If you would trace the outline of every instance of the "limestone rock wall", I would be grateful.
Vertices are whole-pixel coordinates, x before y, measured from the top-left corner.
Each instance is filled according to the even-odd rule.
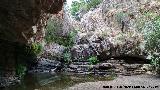
[[[160,15],[160,11],[159,13],[160,7],[160,3],[155,0],[103,0],[103,2],[95,8],[89,11],[85,14],[82,17],[80,21],[73,21],[72,23],[79,25],[79,30],[78,35],[79,37],[77,41],[78,45],[74,46],[73,48],[74,52],[78,52],[73,54],[74,57],[77,58],[85,56],[86,52],[89,57],[90,55],[85,51],[90,51],[88,49],[89,46],[95,47],[95,51],[100,52],[94,55],[97,55],[102,52],[103,52],[107,53],[104,55],[110,55],[114,56],[121,55],[138,55],[147,56],[146,53],[143,34],[139,29],[139,26],[143,27],[142,23],[141,21],[144,15],[144,12],[149,11],[147,12],[151,11],[157,14],[158,15]],[[147,18],[145,18],[144,22],[147,22]],[[73,24],[75,28],[77,26]],[[85,52],[85,55],[83,53]]]
[[[31,61],[34,60],[35,55],[29,55],[26,48],[27,48],[27,44],[31,43],[32,42],[41,41],[44,36],[44,28],[46,24],[46,20],[50,17],[50,14],[56,14],[60,11],[62,10],[64,0],[1,0],[0,3],[0,73],[0,77],[4,76],[5,77],[15,76],[16,72],[15,73],[18,64],[19,66],[19,63],[26,63],[31,60]],[[0,86],[1,88],[1,83]]]
[[[38,24],[43,24],[44,20],[47,15],[47,14],[44,13],[50,13],[55,14],[62,9],[63,4],[63,0],[26,0],[1,0],[0,5],[0,38],[3,39],[11,41],[15,41],[25,43],[27,43],[30,38],[34,36],[33,27],[31,26],[36,26],[39,28],[40,25]]]

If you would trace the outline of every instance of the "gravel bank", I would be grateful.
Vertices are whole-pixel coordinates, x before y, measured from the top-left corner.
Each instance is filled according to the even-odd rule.
[[[136,75],[134,76],[120,76],[114,80],[110,81],[103,81],[93,82],[89,82],[77,84],[69,88],[64,90],[160,90],[160,77],[158,77],[150,75]],[[146,88],[131,88],[133,87],[129,88],[125,88],[125,86],[143,86]],[[113,88],[103,88],[103,86],[113,86]],[[157,86],[159,87],[157,88],[152,88],[156,86]],[[119,87],[122,86],[122,88]],[[119,88],[116,87],[118,86]]]

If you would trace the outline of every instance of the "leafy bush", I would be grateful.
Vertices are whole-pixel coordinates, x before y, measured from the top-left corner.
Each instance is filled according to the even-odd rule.
[[[38,43],[32,43],[31,48],[32,53],[36,54],[37,55],[41,53],[43,49],[43,48],[42,44]]]
[[[99,61],[96,56],[92,56],[87,59],[90,63],[91,64],[95,64],[99,62]]]
[[[139,31],[143,30],[146,23],[147,22],[149,22],[152,21],[156,16],[157,18],[157,14],[155,12],[151,11],[143,11],[141,16],[138,18],[137,18],[136,22],[137,28]]]
[[[71,15],[76,16],[76,13],[82,8],[82,4],[84,4],[84,1],[82,0],[80,1],[82,2],[74,1],[72,3],[70,11],[71,9]]]
[[[143,33],[145,34],[145,38],[147,42],[146,43],[146,47],[149,51],[154,52],[160,52],[160,16],[156,17],[153,21],[147,22],[144,28],[143,29]]]
[[[123,20],[127,17],[128,17],[128,14],[123,12],[118,12],[120,13],[116,13],[116,16],[117,22],[121,24]]]
[[[70,12],[71,10],[71,14],[73,17],[74,15],[76,19],[77,18],[76,15],[80,10],[83,10],[88,11],[92,8],[96,8],[96,6],[100,4],[102,1],[103,0],[80,0],[79,2],[77,1],[73,1],[71,7]]]
[[[158,16],[153,19],[153,20],[146,23],[143,29],[144,37],[145,35],[146,44],[146,48],[150,55],[150,59],[152,60],[152,63],[156,68],[160,68],[160,16]],[[157,70],[159,69],[155,69]]]
[[[154,69],[160,73],[160,55],[159,55],[155,53],[152,54],[150,60],[151,58],[151,64],[156,68]]]
[[[25,65],[19,64],[18,66],[17,64],[16,71],[16,76],[17,74],[20,78],[21,77],[25,75],[25,72],[27,69]]]
[[[87,7],[87,11],[88,11],[92,8],[96,8],[96,6],[100,4],[102,1],[103,0],[88,0],[87,5],[86,3]]]
[[[62,26],[61,22],[57,21],[56,21],[49,19],[47,23],[46,32],[45,33],[45,37],[44,38],[47,43],[50,43],[57,40],[55,40],[57,36],[57,32],[59,29],[59,32],[62,28]]]
[[[67,48],[63,54],[63,57],[65,62],[68,63],[71,61],[71,54],[69,50]]]
[[[58,45],[62,45],[68,47],[72,46],[74,44],[74,40],[77,33],[77,31],[74,31],[76,30],[70,32],[67,36],[61,36],[57,34],[58,30],[61,30],[60,26],[61,27],[63,26],[59,23],[61,22],[54,22],[53,20],[49,20],[47,26],[46,30],[45,41],[48,43],[54,42],[60,44]]]
[[[63,55],[62,55],[65,62],[68,63],[71,61],[71,57],[70,48],[74,45],[75,41],[75,38],[77,34],[77,30],[72,30],[65,36],[63,36],[60,34],[62,29],[62,25],[63,25],[61,21],[51,20],[49,20],[47,25],[46,30],[45,41],[48,43],[52,43],[52,42],[56,43],[60,45],[62,45],[66,47],[66,49],[63,53]]]

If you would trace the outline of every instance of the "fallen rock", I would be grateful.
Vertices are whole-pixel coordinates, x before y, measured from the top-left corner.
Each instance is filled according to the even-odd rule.
[[[134,70],[139,68],[143,65],[139,64],[123,64],[124,68],[129,69],[134,69]]]
[[[147,71],[151,71],[154,70],[153,66],[149,64],[145,64],[140,68]]]
[[[57,56],[57,59],[62,57],[62,55],[65,49],[65,47],[61,45],[54,43],[50,44],[49,44],[44,47],[44,51],[42,55],[41,56],[41,57],[46,58],[53,59],[55,57],[56,58]]]
[[[110,63],[100,63],[96,65],[95,68],[101,70],[107,70],[113,68],[113,65]]]
[[[20,81],[18,78],[18,77],[0,77],[0,88],[9,86],[14,85],[21,82]]]
[[[45,59],[46,58],[42,58],[37,61],[37,65],[36,65],[30,68],[32,69],[28,71],[29,73],[42,72],[42,73],[45,72],[54,72],[61,71],[62,67],[62,63],[60,61]]]

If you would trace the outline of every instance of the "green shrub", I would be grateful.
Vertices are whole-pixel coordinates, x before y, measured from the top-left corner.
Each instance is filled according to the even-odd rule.
[[[16,75],[18,75],[20,77],[24,76],[25,74],[26,69],[27,70],[26,66],[22,64],[18,64],[16,67]]]
[[[89,0],[86,5],[87,5],[87,11],[88,11],[92,8],[96,8],[96,6],[100,4],[102,1],[103,0]]]
[[[118,12],[117,14],[116,12],[115,18],[119,27],[122,29],[122,21],[123,22],[125,26],[123,28],[128,27],[127,22],[127,20],[128,14],[123,12]],[[124,30],[123,29],[123,31],[124,31]]]
[[[62,55],[65,62],[68,63],[71,61],[71,57],[70,48],[74,45],[77,33],[77,30],[71,30],[66,36],[62,36],[57,34],[59,30],[62,30],[62,22],[59,21],[49,20],[47,25],[46,30],[45,41],[48,43],[52,43],[52,42],[56,43],[60,45],[62,45],[66,47],[66,49],[63,53],[63,55]]]
[[[99,62],[99,61],[96,56],[92,56],[87,59],[90,63],[91,64],[95,64]]]
[[[152,11],[143,11],[141,16],[140,17],[136,19],[136,24],[137,28],[139,31],[143,30],[146,23],[146,22],[150,22],[151,21],[156,17],[158,16],[157,13],[156,13]],[[152,25],[152,24],[151,23],[151,25]]]
[[[66,49],[63,54],[63,58],[66,63],[72,62],[71,61],[71,54],[69,50],[70,49]]]
[[[128,14],[123,12],[118,12],[120,13],[116,13],[116,16],[117,22],[121,24],[123,20],[127,17],[128,17]]]
[[[80,0],[79,2],[77,1],[73,1],[70,9],[71,13],[71,15],[75,17],[75,18],[79,18],[76,16],[76,12],[77,13],[81,10],[89,11],[91,8],[96,8],[96,6],[100,4],[102,1],[103,0]]]
[[[82,3],[85,1],[82,0],[81,2],[75,1],[73,1],[71,7],[70,12],[71,10],[71,15],[76,16],[76,13],[81,9],[82,5]]]
[[[43,48],[42,44],[38,43],[32,43],[31,48],[32,53],[36,54],[37,55],[41,53],[43,49]]]
[[[145,37],[146,43],[146,48],[148,52],[150,55],[149,55],[152,62],[151,64],[155,66],[155,67],[159,69],[155,69],[158,70],[159,70],[160,66],[160,16],[158,16],[153,19],[153,20],[146,23],[142,31],[143,31]]]
[[[31,45],[17,44],[15,44],[15,49],[14,53],[16,57],[15,58],[15,62],[14,60],[15,64],[14,66],[16,74],[16,75],[21,78],[23,76],[24,76],[27,69],[28,67],[29,69],[30,65],[34,63],[35,61],[36,63],[37,58],[37,54],[34,53],[39,52],[39,49],[34,48],[33,50],[33,46],[35,46],[36,46],[34,42],[34,45],[33,44]]]
[[[62,23],[59,21],[58,21],[54,20],[56,21],[49,19],[47,23],[46,32],[45,33],[45,37],[44,38],[47,43],[50,43],[54,41],[58,41],[55,39],[58,37],[57,32],[57,31],[62,30]],[[61,39],[61,38],[60,37],[60,39]],[[63,39],[63,38],[62,37],[62,39]]]
[[[146,47],[149,51],[154,52],[160,52],[160,16],[157,17],[152,21],[146,23],[144,29],[143,27],[143,32],[145,36],[146,43]]]
[[[61,27],[63,26],[59,24],[61,23],[59,22],[54,22],[53,20],[49,20],[47,26],[46,31],[45,40],[47,43],[51,43],[54,42],[60,45],[62,45],[68,47],[73,46],[75,38],[76,34],[77,36],[77,31],[73,30],[74,31],[70,31],[70,33],[66,36],[61,36],[57,34],[58,30],[61,30],[60,26]]]

